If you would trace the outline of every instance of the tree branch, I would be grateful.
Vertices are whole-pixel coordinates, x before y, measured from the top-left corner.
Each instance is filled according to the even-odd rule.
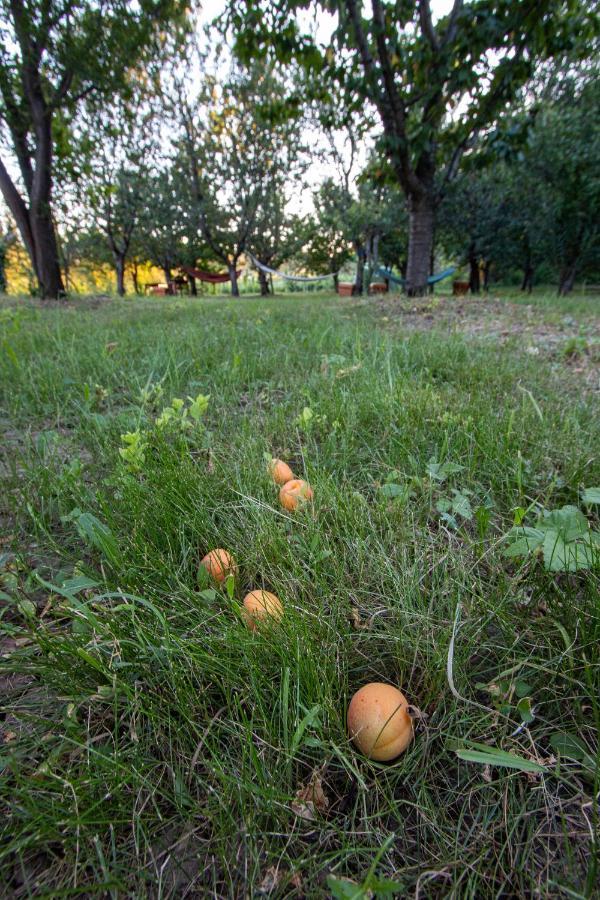
[[[433,25],[429,0],[419,0],[418,6],[419,10],[419,16],[421,27],[423,34],[429,43],[434,52],[439,52],[439,41]]]

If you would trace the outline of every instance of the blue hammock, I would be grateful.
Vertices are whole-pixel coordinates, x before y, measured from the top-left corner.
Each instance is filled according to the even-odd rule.
[[[380,267],[375,270],[374,274],[401,286],[405,286],[405,279],[394,275],[391,271],[382,267]],[[430,285],[435,284],[453,275],[456,270],[456,267],[451,267],[435,275],[429,276],[426,282]]]

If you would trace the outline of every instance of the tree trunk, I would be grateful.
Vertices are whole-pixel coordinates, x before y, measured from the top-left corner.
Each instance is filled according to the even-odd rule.
[[[484,266],[484,271],[483,288],[486,293],[489,291],[490,272],[491,268],[491,261],[486,259]]]
[[[230,276],[231,286],[231,295],[234,297],[239,297],[240,295],[238,284],[236,267],[235,262],[233,264],[229,263],[228,266],[228,271]]]
[[[131,265],[131,273],[134,292],[136,295],[140,295],[140,290],[138,278],[138,265],[136,261],[133,261]]]
[[[172,274],[171,267],[170,263],[165,263],[162,268],[164,273],[167,286],[167,293],[170,294],[172,293]]]
[[[472,246],[469,251],[469,265],[470,269],[469,282],[469,287],[471,294],[479,294],[480,290],[480,274],[479,261]]]
[[[336,293],[338,292],[339,284],[339,276],[338,272],[334,272],[336,273],[332,273],[333,281],[334,285],[334,289]]]
[[[6,293],[7,288],[6,271],[6,247],[0,239],[0,293]]]
[[[124,279],[125,275],[125,258],[124,254],[115,252],[113,255],[114,257],[116,277],[116,282],[117,292],[119,296],[125,296],[125,283]]]
[[[365,249],[357,242],[355,242],[355,248],[357,255],[357,260],[355,282],[353,292],[356,295],[362,295],[364,288],[364,277],[365,255]]]
[[[422,296],[427,292],[429,268],[434,237],[435,213],[435,201],[432,189],[426,189],[419,195],[410,195],[408,199],[409,217],[409,231],[408,254],[406,277],[406,293],[410,296]]]
[[[530,263],[527,263],[525,267],[524,272],[523,278],[521,286],[521,291],[526,291],[530,294],[532,290],[534,270]]]
[[[430,255],[429,275],[432,276],[436,273],[434,272],[435,264],[435,249],[434,242],[432,239],[432,243]],[[429,294],[434,294],[435,286],[432,282],[428,287]]]
[[[258,276],[260,288],[260,292],[261,296],[268,296],[270,292],[269,289],[269,282],[266,273],[262,270],[258,268]]]
[[[198,293],[197,289],[196,280],[194,276],[188,274],[188,282],[190,290],[190,294],[193,296],[197,296]]]
[[[64,296],[65,292],[60,269],[58,249],[54,224],[50,212],[49,203],[45,201],[40,204],[37,210],[30,213],[31,231],[33,236],[35,257],[35,269],[39,285],[40,296],[44,299],[56,299]]]
[[[576,261],[569,264],[562,269],[560,274],[558,294],[564,296],[571,292],[574,286],[577,268],[577,261]]]

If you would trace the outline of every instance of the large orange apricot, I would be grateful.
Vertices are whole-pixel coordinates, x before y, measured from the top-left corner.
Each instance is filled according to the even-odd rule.
[[[233,556],[226,550],[221,548],[217,548],[206,554],[201,561],[200,565],[204,567],[212,579],[219,584],[223,583],[229,574],[235,574],[236,566]]]
[[[270,460],[268,468],[271,476],[276,484],[283,485],[287,482],[294,479],[294,474],[290,467],[282,460],[274,458]]]
[[[368,758],[379,761],[389,761],[401,754],[411,742],[413,735],[413,722],[408,710],[408,703],[404,695],[395,687],[388,684],[375,682],[365,685],[355,693],[349,705],[347,717],[349,735],[359,750]]]
[[[292,479],[284,484],[280,490],[279,496],[281,505],[288,511],[293,511],[299,506],[313,498],[313,493],[312,489],[308,483],[301,479]]]
[[[248,628],[253,631],[260,627],[261,623],[271,619],[272,625],[283,617],[283,605],[277,596],[270,592],[262,590],[253,590],[246,595],[243,601],[244,610],[242,614],[245,622]]]

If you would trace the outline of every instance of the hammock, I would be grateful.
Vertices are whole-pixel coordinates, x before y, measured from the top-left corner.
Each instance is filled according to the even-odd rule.
[[[224,283],[230,281],[230,273],[213,273],[198,269],[186,266],[179,267],[188,275],[200,281],[215,284]],[[241,270],[237,270],[236,274],[238,278],[241,274]]]
[[[273,269],[259,262],[251,253],[246,253],[254,266],[266,273],[272,275],[291,281],[302,282],[313,282],[330,278],[339,273],[330,273],[326,275],[312,276],[298,276],[286,274]]]
[[[382,267],[380,267],[374,271],[379,276],[396,284],[403,286],[405,285],[405,280],[404,278],[393,275],[390,270]],[[429,276],[426,282],[430,285],[437,283],[451,276],[456,271],[456,267],[450,267],[435,275]]]

